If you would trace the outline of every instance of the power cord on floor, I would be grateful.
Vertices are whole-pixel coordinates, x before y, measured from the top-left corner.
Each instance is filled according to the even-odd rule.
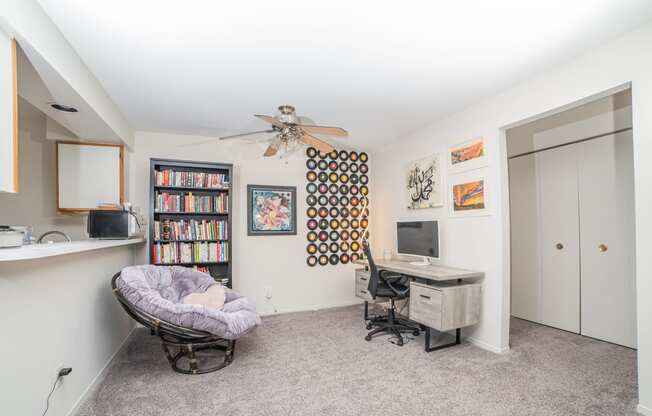
[[[44,411],[41,416],[45,416],[49,409],[50,400],[51,396],[54,392],[59,381],[61,379],[66,376],[72,372],[72,368],[64,368],[58,371],[58,373],[51,390],[48,395],[46,401],[46,406]]]

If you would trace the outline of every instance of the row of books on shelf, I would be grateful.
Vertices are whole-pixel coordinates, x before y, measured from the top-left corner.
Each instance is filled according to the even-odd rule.
[[[153,262],[156,264],[182,264],[195,263],[224,262],[228,261],[228,242],[198,242],[184,243],[176,242],[174,243],[157,243],[153,245]]]
[[[174,194],[164,192],[160,193],[156,193],[155,204],[155,211],[160,212],[175,212],[198,213],[226,213],[228,205],[228,195],[224,193],[216,195],[195,195],[191,192],[180,194]]]
[[[176,171],[169,169],[160,170],[155,172],[155,182],[157,186],[170,186],[181,187],[204,188],[212,189],[219,188],[224,188],[228,187],[229,183],[228,175],[219,173],[198,172],[180,171]]]
[[[223,220],[180,220],[176,221],[174,220],[167,219],[160,221],[154,221],[154,240],[228,240],[227,221]]]
[[[210,269],[208,266],[199,266],[195,265],[191,267],[193,270],[208,274],[210,275],[211,274]],[[218,276],[213,276],[214,280],[219,283],[225,286],[229,284],[230,279],[228,277]]]

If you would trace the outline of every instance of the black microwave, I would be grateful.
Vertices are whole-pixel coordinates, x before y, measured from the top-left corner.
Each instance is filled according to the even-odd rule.
[[[137,215],[130,211],[118,210],[90,210],[87,223],[87,231],[90,238],[107,239],[124,239],[144,236],[144,231]]]

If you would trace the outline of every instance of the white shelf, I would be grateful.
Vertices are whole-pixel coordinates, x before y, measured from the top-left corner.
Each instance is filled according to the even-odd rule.
[[[0,262],[29,260],[71,254],[107,248],[131,245],[140,244],[146,241],[144,238],[133,238],[135,239],[111,240],[85,240],[47,244],[35,244],[12,248],[0,248]]]

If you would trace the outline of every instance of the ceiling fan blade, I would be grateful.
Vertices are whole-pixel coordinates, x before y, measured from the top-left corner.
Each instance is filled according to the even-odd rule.
[[[285,124],[277,120],[273,117],[264,115],[254,115],[254,117],[256,117],[265,121],[281,129],[286,127]]]
[[[274,140],[268,147],[265,152],[263,156],[267,157],[275,156],[278,151],[280,143],[278,140]]]
[[[273,133],[276,131],[272,130],[260,130],[262,131],[258,131],[252,132],[239,134],[226,136],[219,137],[219,140],[224,140],[237,138],[265,133]]]
[[[348,136],[348,132],[344,129],[339,127],[324,126],[312,125],[298,125],[301,129],[307,132],[315,134],[321,134],[335,136],[344,137]]]
[[[304,131],[300,139],[299,140],[304,143],[310,145],[314,147],[318,150],[324,153],[330,153],[334,148],[329,144],[309,134]]]

